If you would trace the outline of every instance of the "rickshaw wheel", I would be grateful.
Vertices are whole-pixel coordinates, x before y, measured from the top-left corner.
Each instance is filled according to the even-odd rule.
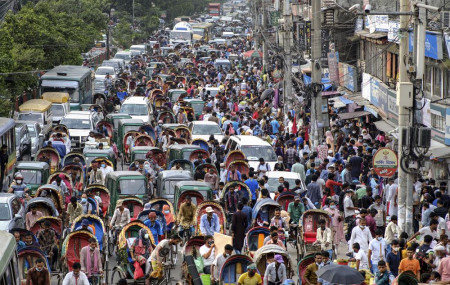
[[[121,275],[120,269],[119,269],[116,267],[114,267],[112,271],[110,282],[110,284],[115,284],[115,279],[119,280],[120,279],[122,278],[122,273]],[[117,278],[115,278],[116,276]]]

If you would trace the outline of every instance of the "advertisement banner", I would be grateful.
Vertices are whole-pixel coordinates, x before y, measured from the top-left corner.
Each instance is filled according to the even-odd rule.
[[[431,120],[430,99],[422,99],[423,106],[422,113],[422,124],[426,126],[427,127],[431,127]]]
[[[338,53],[336,52],[329,52],[327,56],[328,58],[328,63],[329,75],[330,81],[335,83],[339,83],[339,76],[338,57]]]
[[[438,60],[442,60],[443,58],[442,38],[442,34],[437,34],[433,32],[426,31],[425,40],[425,56],[431,58]],[[411,52],[413,51],[414,41],[413,33],[409,32],[409,51]]]
[[[388,41],[391,42],[400,43],[400,39],[398,35],[398,30],[399,32],[400,25],[399,21],[389,21],[388,27],[389,25],[388,32]]]
[[[371,75],[367,73],[363,73],[362,78],[361,89],[362,97],[370,101],[371,93],[371,81],[372,77]]]
[[[381,177],[385,178],[389,178],[393,176],[396,172],[398,167],[398,158],[396,153],[392,150],[388,148],[380,148],[375,154],[372,161],[375,172]]]

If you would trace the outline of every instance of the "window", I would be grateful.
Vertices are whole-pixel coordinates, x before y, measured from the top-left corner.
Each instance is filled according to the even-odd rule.
[[[446,98],[450,97],[450,70],[446,70],[444,76],[444,80],[443,97]]]
[[[432,127],[438,130],[443,131],[445,130],[445,118],[441,116],[433,114],[431,114],[431,121]]]
[[[424,91],[429,93],[431,95],[432,77],[432,73],[433,73],[432,69],[434,69],[430,66],[426,66],[425,69],[425,71],[423,83],[423,87]]]
[[[433,82],[433,95],[435,96],[442,97],[441,90],[441,76],[442,72],[439,67],[435,67],[434,69]]]

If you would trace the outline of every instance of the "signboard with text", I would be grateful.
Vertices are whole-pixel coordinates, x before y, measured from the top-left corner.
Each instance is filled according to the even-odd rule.
[[[388,178],[392,177],[396,173],[398,166],[398,158],[396,153],[392,150],[388,148],[380,148],[375,154],[372,161],[374,170],[379,176],[384,178]]]

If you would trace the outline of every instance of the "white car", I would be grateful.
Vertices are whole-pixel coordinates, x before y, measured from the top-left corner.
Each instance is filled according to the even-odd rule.
[[[104,80],[107,74],[109,74],[114,80],[116,77],[116,69],[112,66],[99,66],[95,72],[95,79],[98,80]]]
[[[97,114],[98,113],[87,111],[72,111],[65,116],[61,121],[61,124],[65,125],[69,129],[70,137],[72,148],[83,148],[84,145],[90,132],[94,130],[96,125],[100,119]]]
[[[153,110],[147,98],[148,97],[136,96],[132,96],[124,100],[120,109],[120,113],[128,114],[134,119],[141,119],[145,123],[150,123],[153,118]]]
[[[123,59],[125,61],[125,65],[129,64],[131,60],[132,56],[130,51],[120,51],[116,53],[114,57],[116,59]]]
[[[283,177],[285,181],[289,182],[289,190],[294,188],[296,184],[294,181],[298,179],[301,180],[300,174],[296,173],[297,172],[281,171],[271,171],[266,174],[268,176],[268,180],[267,184],[269,185],[269,189],[271,197],[274,196],[274,192],[277,191],[279,185],[281,185],[279,182],[279,177]]]
[[[245,154],[246,158],[249,162],[249,166],[254,168],[256,170],[258,167],[260,158],[263,158],[265,162],[269,164],[271,170],[273,170],[276,162],[277,162],[277,157],[271,145],[267,142],[258,137],[252,136],[240,135],[236,135],[230,137],[226,145],[226,149],[233,150],[241,150]]]
[[[224,136],[218,124],[212,121],[194,121],[189,124],[189,128],[191,131],[193,140],[194,139],[198,138],[206,140],[207,142],[209,139],[210,135],[214,135],[214,138],[220,143],[222,140]]]

